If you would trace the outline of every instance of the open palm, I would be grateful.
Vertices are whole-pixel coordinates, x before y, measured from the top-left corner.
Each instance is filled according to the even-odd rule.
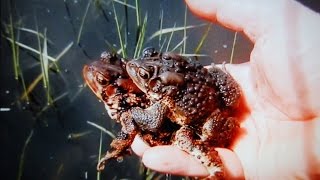
[[[251,55],[250,62],[239,65],[227,65],[227,69],[238,82],[242,88],[244,100],[248,110],[241,117],[241,127],[243,131],[232,147],[232,151],[225,149],[218,149],[226,168],[228,176],[232,178],[261,179],[287,179],[298,178],[303,179],[320,177],[320,72],[319,50],[320,34],[320,15],[292,0],[267,0],[263,1],[249,0],[238,1],[228,0],[187,0],[188,7],[197,15],[210,21],[217,21],[223,25],[235,30],[244,32],[255,45]],[[145,165],[158,171],[182,175],[199,176],[204,176],[208,175],[205,168],[190,156],[176,148],[171,146],[148,147],[137,138],[131,148],[142,157]]]

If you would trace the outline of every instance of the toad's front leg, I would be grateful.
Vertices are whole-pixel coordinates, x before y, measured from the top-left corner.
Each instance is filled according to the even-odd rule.
[[[224,170],[222,162],[219,156],[217,151],[212,147],[206,145],[201,141],[194,139],[195,135],[192,129],[189,128],[185,126],[182,126],[176,133],[174,141],[174,145],[175,145],[184,151],[196,158],[200,163],[206,167],[210,175],[204,179],[224,179]]]
[[[138,132],[138,130],[132,118],[131,113],[127,112],[123,112],[120,117],[120,121],[122,126],[121,132],[119,132],[116,138],[112,141],[110,145],[111,147],[111,151],[108,151],[105,156],[101,159],[100,160],[97,166],[97,168],[99,171],[103,170],[107,161],[111,159],[117,159],[122,157],[130,152],[129,149],[133,141],[135,136]]]
[[[135,107],[129,110],[131,111],[132,117],[140,129],[145,130],[151,131],[152,132],[156,132],[160,128],[163,123],[165,116],[167,113],[167,106],[157,102],[157,103],[152,104],[151,106],[145,109],[143,109],[139,107]]]

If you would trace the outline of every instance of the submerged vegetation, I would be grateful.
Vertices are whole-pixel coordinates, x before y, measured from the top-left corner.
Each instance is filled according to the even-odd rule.
[[[106,38],[102,40],[109,49],[117,52],[126,58],[136,58],[140,56],[146,45],[154,45],[160,51],[174,51],[186,56],[194,57],[209,56],[208,54],[201,54],[201,50],[206,43],[208,35],[212,29],[212,23],[207,23],[189,24],[187,6],[184,7],[184,16],[181,22],[175,21],[169,26],[166,18],[164,9],[160,8],[157,18],[151,17],[149,12],[143,8],[140,0],[131,1],[123,0],[88,0],[81,11],[82,15],[76,23],[72,9],[73,9],[71,1],[64,0],[65,18],[73,29],[74,39],[63,45],[63,48],[56,48],[57,44],[62,42],[57,42],[57,38],[52,36],[51,31],[48,27],[43,27],[36,14],[33,15],[33,25],[28,24],[24,24],[25,19],[12,12],[17,12],[10,0],[8,4],[8,19],[2,19],[2,38],[6,40],[10,46],[13,71],[13,76],[17,83],[20,94],[12,101],[11,105],[25,104],[23,106],[32,106],[28,110],[32,111],[36,124],[40,119],[42,122],[47,111],[57,111],[59,102],[69,96],[70,104],[78,98],[85,87],[83,83],[77,87],[77,93],[70,93],[66,88],[62,90],[57,90],[56,87],[64,87],[69,86],[65,76],[68,71],[67,67],[60,64],[68,64],[66,56],[70,59],[70,54],[74,53],[74,49],[80,50],[85,58],[90,59],[87,49],[83,42],[87,31],[88,20],[95,16],[101,16],[105,23],[113,23],[112,28],[117,41]],[[65,139],[78,141],[77,140],[94,133],[88,128],[93,127],[95,131],[99,133],[99,142],[95,158],[97,161],[101,156],[104,148],[105,134],[109,136],[108,138],[114,138],[113,130],[108,130],[97,123],[81,119],[87,123],[87,130],[77,134],[71,133]],[[17,179],[22,179],[24,170],[28,146],[32,142],[32,138],[38,134],[33,133],[35,127],[33,124],[30,132],[25,141],[21,151]],[[145,168],[141,164],[140,175],[145,179],[171,179],[171,175],[164,175]],[[202,33],[201,38],[191,45],[188,44],[189,30],[199,28]],[[237,33],[235,33],[229,62],[233,63],[234,53],[234,49],[236,45]],[[158,21],[158,29],[152,33],[149,29],[151,22],[156,20]],[[62,173],[65,166],[62,162],[57,168],[57,177]],[[27,54],[29,63],[21,59],[21,53]],[[100,179],[103,173],[97,172],[96,179]],[[130,41],[130,36],[134,35],[134,42]],[[31,71],[32,68],[32,77],[27,72]],[[24,40],[27,36],[30,42]],[[30,64],[35,64],[31,69]],[[82,76],[77,70],[78,76]],[[38,108],[32,108],[35,104]],[[134,28],[134,33],[130,32]]]

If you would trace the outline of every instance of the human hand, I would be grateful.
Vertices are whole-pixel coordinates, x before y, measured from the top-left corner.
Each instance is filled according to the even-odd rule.
[[[320,39],[320,15],[314,12],[293,0],[244,0],[240,1],[230,0],[185,0],[193,13],[207,20],[220,23],[225,26],[234,30],[244,32],[255,45],[251,54],[250,62],[238,65],[226,65],[228,72],[238,81],[242,89],[244,98],[249,111],[241,120],[241,127],[246,132],[233,145],[231,150],[217,148],[224,164],[229,178],[262,179],[312,179],[320,176],[320,63],[319,59],[320,55],[319,45]],[[149,147],[137,137],[131,147],[138,155],[142,156],[143,162],[149,168],[162,172],[190,176],[205,176],[209,175],[205,168],[189,155],[173,146],[165,146]]]

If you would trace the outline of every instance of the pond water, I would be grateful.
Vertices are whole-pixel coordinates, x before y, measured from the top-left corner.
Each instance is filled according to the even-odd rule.
[[[116,15],[128,58],[133,57],[137,40],[137,7],[139,7],[139,22],[141,26],[146,22],[144,47],[152,46],[156,48],[180,53],[193,54],[206,31],[210,28],[209,32],[198,54],[206,55],[198,59],[204,64],[229,62],[235,35],[235,33],[216,24],[211,24],[196,17],[187,10],[184,1],[156,0],[150,1],[146,0],[134,1],[88,0],[1,0],[1,37],[0,106],[1,124],[0,128],[1,142],[1,169],[5,172],[1,179],[97,179],[97,175],[104,179],[146,179],[148,174],[142,167],[139,159],[136,155],[125,157],[122,163],[114,161],[109,163],[101,174],[97,174],[96,167],[99,151],[101,131],[91,124],[97,124],[115,134],[119,128],[108,116],[103,105],[85,85],[82,76],[83,65],[99,58],[101,52],[121,49],[117,27]],[[233,59],[234,64],[248,61],[253,44],[239,32],[236,37]],[[106,152],[112,139],[109,135],[102,133],[102,152]],[[151,38],[160,28],[165,29],[183,29],[172,33],[167,33]],[[154,174],[161,179],[182,179],[168,175]],[[50,56],[49,60],[39,56],[39,52]],[[312,7],[319,8],[318,4],[304,1]],[[184,35],[183,27],[190,27]],[[12,41],[17,42],[14,46]]]

